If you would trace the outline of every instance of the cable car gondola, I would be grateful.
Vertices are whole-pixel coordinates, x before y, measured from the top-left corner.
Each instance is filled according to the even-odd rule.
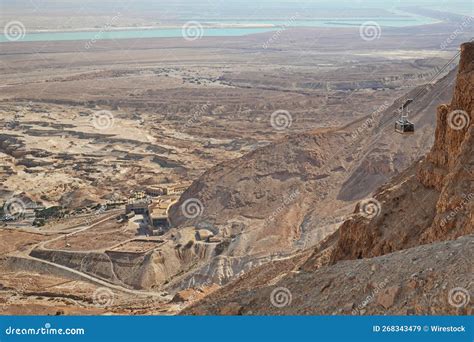
[[[408,120],[408,113],[406,110],[407,105],[413,102],[413,99],[409,99],[400,107],[401,115],[400,119],[395,122],[395,130],[397,133],[406,134],[410,134],[415,132],[415,128],[414,123],[413,123]]]

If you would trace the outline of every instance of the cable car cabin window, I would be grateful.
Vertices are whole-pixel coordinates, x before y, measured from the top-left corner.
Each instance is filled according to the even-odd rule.
[[[405,134],[406,133],[414,133],[414,124],[407,120],[398,120],[395,124],[395,131],[399,133]]]

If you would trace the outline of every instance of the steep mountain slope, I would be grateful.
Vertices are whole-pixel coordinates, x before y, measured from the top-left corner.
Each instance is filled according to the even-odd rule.
[[[220,164],[211,169],[194,182],[170,211],[172,224],[178,227],[193,226],[204,227],[219,231],[227,242],[218,262],[202,265],[199,274],[205,274],[224,283],[236,275],[259,264],[251,261],[274,255],[280,257],[316,244],[334,231],[345,219],[356,201],[368,195],[381,184],[407,167],[429,149],[433,140],[434,122],[431,114],[439,103],[446,101],[452,96],[452,84],[455,78],[455,70],[431,86],[414,89],[404,98],[397,99],[392,103],[384,103],[366,117],[340,129],[321,129],[302,134],[291,135],[274,144],[258,149],[238,159]],[[393,131],[393,123],[398,114],[397,109],[409,98],[419,94],[419,98],[409,108],[418,131],[414,136],[401,136]],[[184,215],[185,203],[195,201],[203,203],[198,215]]]
[[[322,267],[311,271],[299,269],[298,258],[268,264],[252,271],[241,279],[232,282],[181,312],[186,315],[325,315],[338,314],[369,315],[454,314],[473,315],[473,310],[469,303],[468,289],[472,290],[472,260],[474,256],[474,234],[456,240],[425,245],[374,258],[339,262],[335,265]]]
[[[437,114],[437,123],[434,145],[427,155],[375,192],[374,198],[368,205],[358,204],[354,213],[338,230],[315,249],[292,257],[295,262],[278,262],[264,266],[231,283],[184,312],[188,314],[264,314],[268,313],[291,314],[330,314],[334,313],[377,314],[472,314],[470,295],[474,281],[472,246],[474,242],[474,179],[473,172],[474,106],[474,43],[466,43],[461,46],[461,58],[454,92],[450,105],[440,105]],[[291,299],[285,306],[271,305],[270,298]],[[272,297],[272,290],[284,288],[280,297]],[[270,278],[264,270],[274,267]]]
[[[450,104],[439,106],[437,114],[437,125],[434,144],[427,156],[400,176],[377,191],[374,197],[378,202],[377,206],[378,215],[371,220],[356,216],[342,225],[339,231],[339,239],[332,258],[334,262],[340,260],[375,256],[424,243],[454,238],[474,232],[474,178],[473,174],[474,156],[473,150],[474,136],[474,43],[462,45],[460,65],[454,95]]]
[[[361,140],[359,144],[365,153],[364,157],[356,162],[347,179],[343,184],[337,198],[343,200],[359,200],[366,197],[381,185],[404,170],[416,160],[427,152],[433,144],[435,123],[432,114],[439,104],[448,102],[451,97],[456,78],[457,68],[455,68],[445,77],[434,84],[429,83],[425,86],[414,89],[396,103],[399,107],[403,100],[417,98],[407,108],[411,120],[415,125],[417,134],[412,136],[404,136],[394,132],[393,127],[394,115],[392,107],[389,113],[382,113],[387,115],[381,115],[380,120],[369,134],[360,133],[359,126],[353,134],[361,136]],[[362,128],[370,125],[371,119],[364,121]]]

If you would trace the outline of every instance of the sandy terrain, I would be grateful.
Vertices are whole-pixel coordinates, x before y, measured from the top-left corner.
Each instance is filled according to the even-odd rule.
[[[453,28],[450,23],[415,29],[385,30],[383,39],[369,43],[361,39],[357,29],[290,29],[264,48],[273,33],[231,38],[207,38],[194,42],[177,39],[158,39],[98,41],[86,49],[83,42],[2,43],[0,53],[2,75],[0,101],[0,203],[19,196],[27,202],[47,207],[58,206],[66,213],[61,219],[51,218],[40,228],[33,228],[30,221],[4,223],[13,229],[1,229],[0,249],[2,273],[0,295],[8,313],[35,314],[94,314],[99,313],[174,314],[193,301],[171,302],[174,295],[187,288],[198,298],[255,267],[285,257],[290,250],[275,250],[281,237],[261,230],[262,245],[254,244],[254,237],[242,234],[242,225],[249,224],[264,213],[258,206],[217,228],[210,222],[180,222],[164,236],[162,244],[143,240],[136,230],[116,221],[117,212],[97,213],[97,206],[112,200],[126,200],[132,193],[160,184],[194,181],[214,167],[222,169],[244,155],[261,155],[270,149],[259,149],[275,142],[279,150],[274,156],[294,157],[296,162],[289,169],[330,156],[348,139],[347,130],[334,138],[313,139],[302,133],[308,131],[323,135],[339,127],[362,120],[379,108],[389,107],[404,94],[423,84],[446,75],[452,68],[438,72],[454,53],[452,48],[439,52],[439,44]],[[348,148],[344,174],[337,167],[329,171],[335,176],[330,195],[346,190],[336,204],[343,209],[354,200],[355,184],[344,184],[346,171],[364,175],[385,170],[386,160],[371,160],[361,167],[362,155],[385,155],[376,148],[379,141],[371,136],[365,146]],[[244,192],[225,198],[238,207],[248,190],[258,198],[269,195],[281,199],[280,192],[264,193],[250,181]],[[272,123],[272,113],[288,110],[291,124],[281,130]],[[285,141],[301,141],[301,154],[287,152]],[[303,211],[293,211],[281,223],[304,221]],[[409,156],[414,159],[418,146],[425,150],[427,142],[418,136]],[[398,140],[382,140],[384,149],[395,154]],[[296,243],[294,227],[287,226],[283,238]],[[14,289],[11,282],[29,279],[33,282],[22,289]],[[399,172],[398,166],[408,162],[395,160],[395,165],[383,177]],[[315,193],[324,198],[330,187],[317,187]],[[441,90],[430,99],[429,106],[436,106],[435,97],[447,95]],[[105,288],[105,307],[95,293]],[[325,203],[320,212],[331,212],[333,203]],[[212,215],[220,210],[216,206],[205,210]],[[338,224],[324,221],[325,225],[334,230]],[[213,239],[200,239],[200,233],[209,234]],[[224,195],[225,187],[213,190]],[[427,117],[422,112],[417,118],[422,121]],[[257,178],[250,172],[246,181]],[[304,161],[298,155],[309,156]]]

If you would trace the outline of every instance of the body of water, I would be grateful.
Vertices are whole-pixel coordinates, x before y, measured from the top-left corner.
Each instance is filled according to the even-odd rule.
[[[108,30],[63,32],[54,32],[26,33],[23,38],[16,40],[19,41],[31,42],[36,41],[63,41],[74,40],[72,41],[82,40],[93,41],[93,40],[116,39],[147,38],[172,38],[183,37],[183,32],[181,28],[174,28],[172,29],[146,29]],[[249,34],[260,33],[274,30],[274,28],[203,28],[200,32],[196,31],[196,35],[204,37],[231,36],[241,36]],[[5,35],[0,35],[0,42],[7,42],[9,41]],[[187,34],[191,40],[196,36],[192,34]]]
[[[14,41],[34,42],[35,41],[46,41],[91,40],[145,38],[178,38],[186,35],[190,38],[198,37],[211,37],[240,36],[278,30],[284,27],[350,27],[362,25],[363,23],[371,21],[375,22],[382,27],[402,27],[429,24],[436,22],[434,19],[420,16],[396,16],[392,17],[360,18],[327,18],[308,20],[297,20],[296,18],[285,20],[240,20],[236,19],[212,20],[203,20],[200,27],[191,25],[188,32],[184,33],[181,27],[174,28],[132,29],[114,30],[106,27],[101,29],[86,31],[46,32],[36,32],[32,33],[26,32],[20,38]],[[4,34],[0,36],[0,42],[7,42],[12,41]],[[220,24],[224,27],[214,27]],[[234,27],[239,24],[243,27]]]

